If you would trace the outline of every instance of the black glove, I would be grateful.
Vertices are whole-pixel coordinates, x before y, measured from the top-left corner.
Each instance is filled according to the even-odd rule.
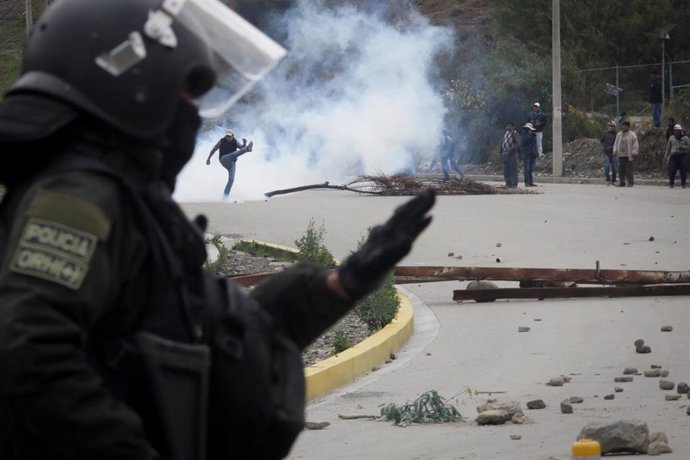
[[[430,224],[432,217],[425,214],[433,207],[435,200],[435,193],[434,189],[428,189],[395,210],[393,216],[384,224],[373,228],[363,246],[348,257],[337,269],[343,287],[352,300],[356,301],[364,297],[378,288],[389,272],[400,260],[408,254],[414,241],[423,230]]]

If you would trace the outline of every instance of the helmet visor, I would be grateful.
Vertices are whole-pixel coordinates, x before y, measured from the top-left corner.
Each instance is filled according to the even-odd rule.
[[[229,8],[217,0],[186,0],[183,8],[202,25],[207,34],[208,45],[214,51],[216,79],[215,84],[209,91],[196,99],[200,115],[205,118],[217,118],[225,112],[280,62],[286,54],[285,49]],[[178,18],[185,18],[182,13]]]

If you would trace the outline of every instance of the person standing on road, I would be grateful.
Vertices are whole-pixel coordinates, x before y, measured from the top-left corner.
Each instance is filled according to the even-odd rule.
[[[252,140],[248,143],[246,139],[242,139],[242,145],[240,146],[239,142],[234,136],[234,132],[229,128],[224,135],[214,146],[210,152],[206,161],[207,166],[211,164],[211,158],[216,151],[219,151],[219,160],[221,164],[228,172],[228,179],[223,194],[223,200],[227,200],[230,192],[233,185],[235,176],[237,159],[244,154],[252,151],[253,145]]]
[[[639,146],[636,134],[630,130],[630,121],[622,121],[622,131],[617,133],[613,148],[613,155],[618,158],[619,164],[619,172],[620,182],[617,187],[625,187],[627,182],[627,187],[633,187],[634,183],[634,179],[633,162],[639,151]]]
[[[0,171],[4,193],[0,202],[0,460],[207,460],[284,458],[304,426],[305,381],[301,351],[380,285],[430,223],[436,192],[428,189],[400,205],[388,221],[372,229],[366,241],[335,269],[303,263],[276,274],[247,294],[236,282],[205,270],[204,215],[190,221],[173,196],[177,176],[192,157],[202,115],[214,118],[229,108],[228,98],[203,98],[221,87],[232,101],[240,98],[251,86],[228,87],[237,77],[229,59],[239,58],[231,45],[242,39],[242,59],[267,58],[253,44],[272,54],[275,65],[286,51],[217,0],[164,1],[156,0],[59,0],[45,9],[25,42],[21,74],[0,101],[0,152],[14,162]]]
[[[661,107],[663,98],[662,93],[663,90],[658,70],[654,69],[651,73],[651,75],[648,101],[650,102],[654,126],[656,129],[661,127],[662,108]]]
[[[603,162],[606,184],[609,186],[616,183],[618,168],[618,161],[617,157],[613,155],[613,149],[617,135],[617,127],[615,121],[610,121],[607,125],[607,130],[603,134],[600,141],[603,149]]]
[[[547,124],[547,120],[545,115],[542,111],[539,102],[535,102],[532,107],[532,109],[528,116],[528,122],[531,123],[535,131],[536,137],[536,142],[538,154],[539,158],[543,157],[543,138],[544,130]]]
[[[523,126],[524,131],[521,137],[521,149],[524,159],[524,173],[525,187],[535,187],[533,179],[533,173],[537,162],[538,154],[536,140],[535,130],[531,123],[527,123]]]
[[[520,136],[515,130],[515,126],[513,122],[508,122],[506,126],[506,131],[500,146],[500,154],[503,165],[505,184],[505,188],[517,188],[518,182],[518,152],[520,145]]]
[[[449,167],[458,174],[460,179],[464,179],[464,173],[457,161],[455,153],[455,144],[448,131],[444,129],[442,134],[443,136],[440,148],[440,162],[445,181],[449,179]]]
[[[684,134],[681,125],[677,124],[674,127],[674,134],[668,140],[666,155],[668,166],[669,187],[674,188],[676,173],[680,171],[681,185],[682,189],[687,187],[687,174],[690,155],[690,138]]]

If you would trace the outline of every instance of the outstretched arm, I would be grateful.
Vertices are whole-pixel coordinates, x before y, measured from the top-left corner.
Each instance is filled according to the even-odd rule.
[[[219,149],[221,142],[220,140],[219,140],[212,149],[209,154],[207,158],[206,163],[208,166],[210,163],[210,161],[214,153]]]

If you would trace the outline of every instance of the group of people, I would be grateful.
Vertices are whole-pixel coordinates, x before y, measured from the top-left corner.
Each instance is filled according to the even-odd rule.
[[[518,133],[513,122],[507,123],[506,130],[500,145],[500,156],[503,163],[503,169],[506,188],[518,188],[518,155],[522,152],[524,165],[524,179],[525,187],[535,187],[534,178],[534,171],[538,158],[543,157],[543,133],[547,122],[545,114],[541,110],[540,102],[535,102],[527,118],[527,122],[522,127],[522,134]]]
[[[603,162],[606,185],[615,185],[619,187],[634,187],[634,161],[639,153],[639,143],[636,134],[630,128],[630,122],[626,120],[621,123],[621,131],[617,131],[617,124],[611,120],[607,125],[607,130],[600,139],[603,151]],[[685,134],[681,125],[676,123],[673,118],[669,118],[665,137],[667,141],[666,145],[665,160],[668,170],[668,186],[674,189],[676,176],[680,175],[682,189],[687,187],[687,175],[690,164],[690,138]],[[620,181],[616,184],[618,175]]]

